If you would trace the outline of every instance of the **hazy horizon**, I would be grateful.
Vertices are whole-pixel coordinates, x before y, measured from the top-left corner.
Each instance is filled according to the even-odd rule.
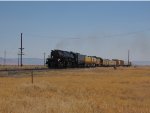
[[[44,63],[44,58],[23,58],[23,65],[43,65]],[[18,65],[18,58],[7,58],[5,61],[5,65]],[[150,61],[131,61],[133,66],[136,65],[147,66],[145,65],[150,66]],[[0,65],[4,65],[4,58],[0,57]],[[20,62],[20,59],[19,60]]]

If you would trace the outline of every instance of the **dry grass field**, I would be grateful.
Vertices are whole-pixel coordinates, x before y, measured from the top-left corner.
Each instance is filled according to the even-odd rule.
[[[3,70],[15,70],[28,69],[40,69],[43,68],[41,69],[46,68],[48,67],[41,65],[25,65],[22,67],[19,66],[19,67],[16,65],[7,65],[3,66],[5,65],[0,65],[0,71]]]
[[[121,67],[116,70],[112,68],[97,68],[75,69],[69,69],[51,70],[43,72],[34,72],[34,84],[31,83],[31,77],[27,76],[19,77],[19,75],[15,77],[0,77],[0,113],[150,113],[150,67],[139,67],[133,68],[135,67],[125,68]]]

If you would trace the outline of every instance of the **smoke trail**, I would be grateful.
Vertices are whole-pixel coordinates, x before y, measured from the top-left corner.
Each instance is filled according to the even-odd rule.
[[[133,50],[134,50],[137,55],[140,55],[138,56],[137,57],[143,58],[141,59],[147,58],[148,60],[148,57],[150,61],[150,42],[149,44],[150,40],[147,34],[145,33],[140,33],[135,35],[135,39],[132,41],[134,41],[132,46],[131,46]]]

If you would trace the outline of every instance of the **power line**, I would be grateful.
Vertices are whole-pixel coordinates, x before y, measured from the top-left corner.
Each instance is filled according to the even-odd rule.
[[[145,31],[150,31],[150,28],[148,29],[137,31],[130,32],[124,33],[116,34],[104,36],[105,38],[114,37],[123,36],[134,35],[138,33],[147,32]]]
[[[39,35],[35,34],[37,35],[33,34],[28,34],[28,36],[37,37],[41,38],[54,39],[87,39],[80,36],[76,36],[74,35],[75,36],[71,35],[73,36],[63,37],[63,38],[59,36],[49,36]],[[124,36],[133,35],[138,33],[147,32],[145,31],[150,31],[150,28],[141,30],[137,31],[129,32],[124,33],[116,34],[109,35],[101,36],[103,38],[107,38],[116,37],[121,36],[119,37]],[[98,37],[98,36],[97,35],[97,37]]]
[[[70,36],[66,37],[65,35],[65,37],[63,36],[59,37],[61,36],[48,36],[35,34],[27,34],[28,37],[32,36],[30,37],[42,38],[47,39],[45,38],[49,39],[81,39],[79,37],[75,36]],[[62,37],[63,37],[64,38],[62,38]]]

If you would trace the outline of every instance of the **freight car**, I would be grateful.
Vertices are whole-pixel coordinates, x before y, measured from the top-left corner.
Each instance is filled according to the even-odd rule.
[[[116,66],[124,66],[124,61],[122,60],[117,59],[113,59],[111,60],[116,61]]]
[[[107,59],[103,59],[103,61],[102,66],[107,67],[112,67],[116,66],[116,61],[111,60]]]
[[[124,65],[122,66],[128,67],[132,65],[131,62],[125,61],[124,60]]]
[[[102,66],[103,62],[103,59],[100,57],[92,56],[96,58],[96,65],[94,66],[98,67]]]
[[[70,68],[77,67],[99,67],[101,66],[108,67],[125,66],[131,66],[131,63],[127,65],[126,64],[123,60],[113,59],[111,60],[107,59],[103,59],[99,57],[93,56],[91,56],[83,55],[79,53],[71,52],[60,50],[52,50],[51,53],[51,55],[47,58],[46,63],[49,68],[65,68],[72,67]]]
[[[116,61],[110,60],[109,61],[109,66],[113,67],[116,66]]]
[[[107,67],[109,66],[109,59],[103,59],[103,61],[102,66]]]

